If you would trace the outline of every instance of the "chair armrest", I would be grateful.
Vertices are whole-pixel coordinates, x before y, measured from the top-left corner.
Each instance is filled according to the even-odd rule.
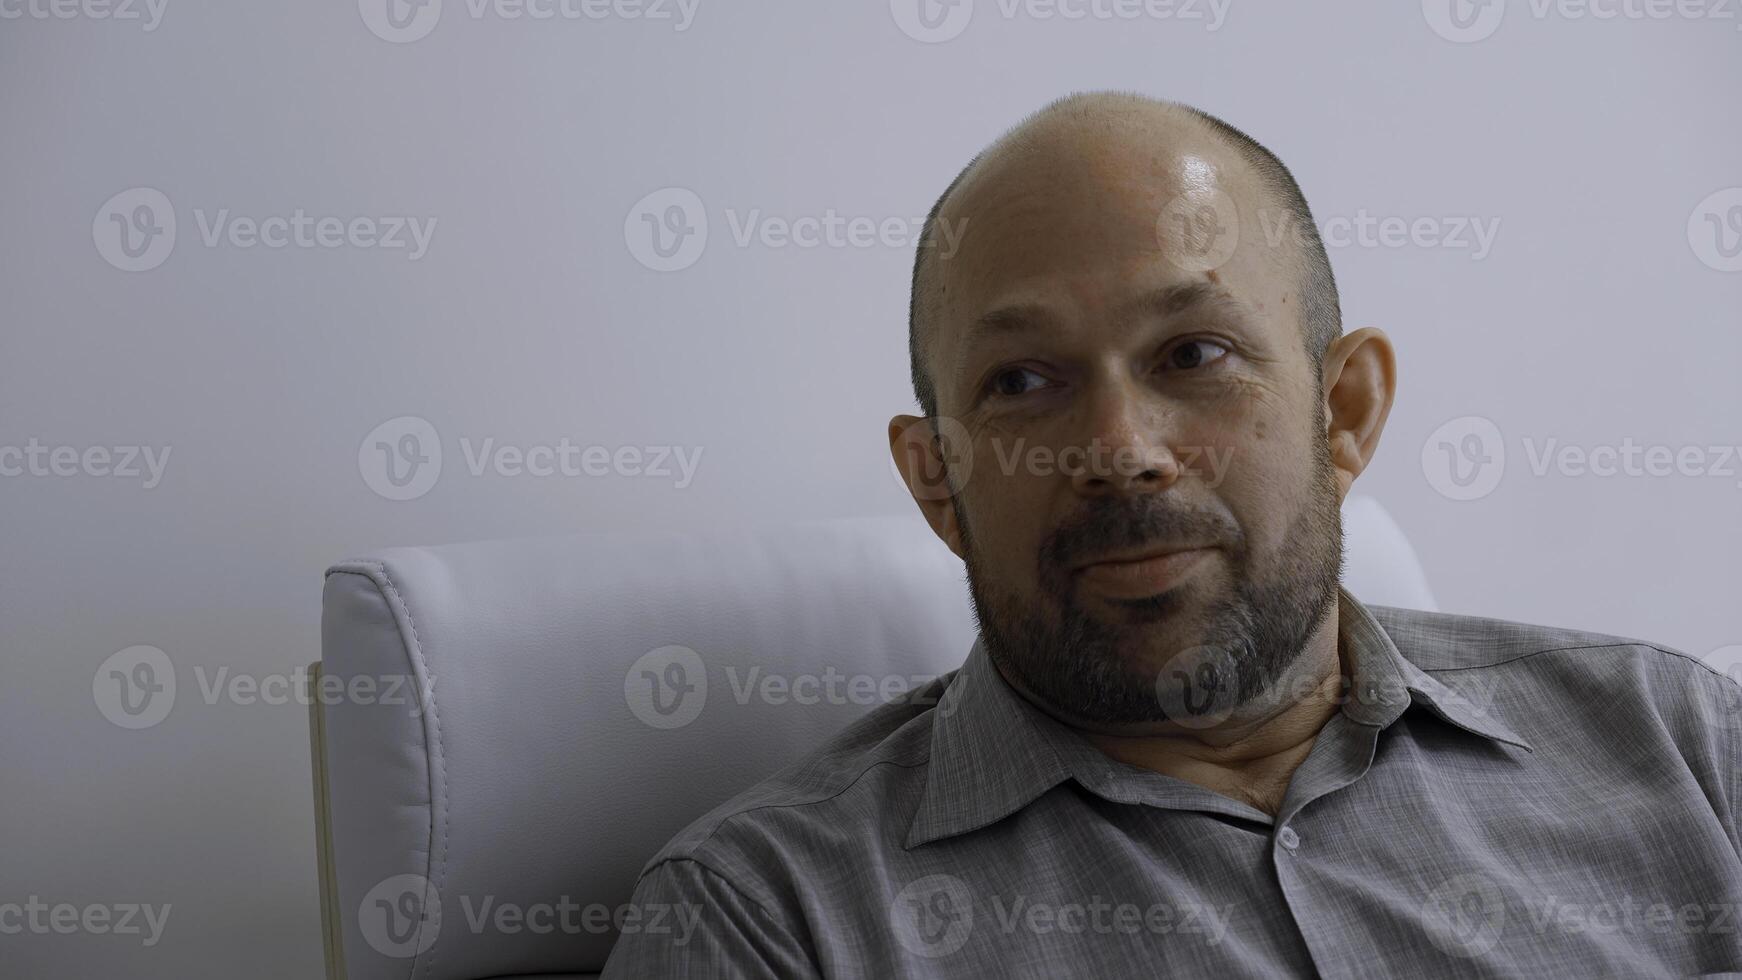
[[[330,813],[327,792],[326,736],[321,696],[321,661],[315,661],[308,670],[311,697],[309,725],[316,840],[316,860],[321,908],[321,922],[326,980],[345,980],[341,922],[330,833]]]

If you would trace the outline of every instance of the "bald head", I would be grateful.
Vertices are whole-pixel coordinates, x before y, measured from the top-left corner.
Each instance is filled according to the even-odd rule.
[[[1035,112],[972,159],[940,196],[925,220],[915,261],[910,302],[910,359],[914,392],[926,417],[940,413],[934,339],[966,282],[981,284],[991,275],[1010,277],[1043,272],[1014,265],[1009,250],[1000,251],[995,268],[973,256],[1001,237],[1038,234],[1087,241],[1129,225],[1126,230],[1158,240],[1170,217],[1191,219],[1192,213],[1167,213],[1203,194],[1194,206],[1200,213],[1212,194],[1231,205],[1226,212],[1270,212],[1265,225],[1289,230],[1269,257],[1291,280],[1298,299],[1287,313],[1299,331],[1309,361],[1316,365],[1341,331],[1339,303],[1331,268],[1306,202],[1288,169],[1262,145],[1223,121],[1191,107],[1130,93],[1098,92],[1067,96]],[[966,254],[940,255],[938,226],[954,228]],[[1271,236],[1246,235],[1250,247]],[[1178,248],[1167,258],[1179,262]],[[1204,265],[1213,280],[1214,265]]]

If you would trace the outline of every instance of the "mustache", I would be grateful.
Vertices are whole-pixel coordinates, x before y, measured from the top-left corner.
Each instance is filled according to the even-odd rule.
[[[1219,545],[1237,554],[1244,548],[1244,537],[1238,525],[1227,514],[1198,508],[1186,508],[1155,495],[1095,498],[1081,513],[1055,528],[1043,541],[1040,551],[1042,579],[1059,580],[1073,567],[1108,553],[1175,544]]]

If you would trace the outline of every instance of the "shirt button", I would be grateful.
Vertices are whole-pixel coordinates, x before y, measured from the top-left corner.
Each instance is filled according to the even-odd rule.
[[[1296,831],[1291,827],[1283,826],[1278,833],[1278,839],[1282,846],[1290,851],[1295,850],[1298,846],[1300,838]]]

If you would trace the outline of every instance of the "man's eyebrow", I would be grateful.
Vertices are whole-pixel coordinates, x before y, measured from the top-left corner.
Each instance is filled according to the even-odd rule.
[[[984,313],[969,324],[964,339],[966,348],[970,349],[989,335],[1019,333],[1036,328],[1052,321],[1054,316],[1050,308],[1044,304],[1033,302],[1015,302],[998,307]]]
[[[1166,318],[1196,309],[1218,309],[1233,313],[1245,313],[1249,309],[1235,295],[1218,283],[1206,280],[1196,280],[1151,291],[1140,296],[1132,305],[1134,310],[1147,311]]]
[[[1217,306],[1236,311],[1244,310],[1244,305],[1220,285],[1206,280],[1196,280],[1144,292],[1127,306],[1131,310],[1171,318],[1194,308]],[[981,315],[968,325],[964,338],[964,350],[970,350],[989,335],[1019,333],[1044,325],[1054,319],[1053,311],[1043,304],[1031,302],[1017,302],[995,308]]]

